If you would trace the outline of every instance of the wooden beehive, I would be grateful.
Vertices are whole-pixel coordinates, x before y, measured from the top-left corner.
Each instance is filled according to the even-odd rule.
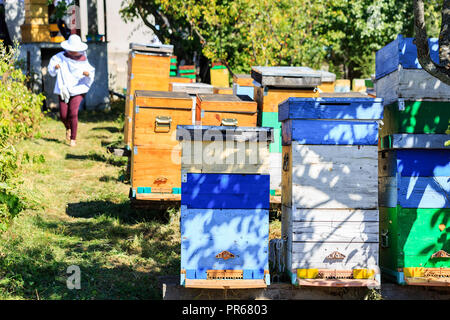
[[[377,166],[378,120],[382,118],[382,99],[338,98],[290,98],[279,106],[279,119],[282,123],[283,141],[282,172],[282,236],[286,241],[286,267],[293,284],[308,286],[378,286],[380,281],[378,267],[378,209]]]
[[[448,217],[450,217],[450,148],[445,148],[444,143],[450,138],[444,134],[394,134],[382,138],[382,149],[379,153],[379,189],[381,246],[380,257],[380,264],[385,275],[401,284],[433,286],[450,286],[450,244],[446,240],[449,236]]]
[[[257,106],[255,102],[246,96],[225,95],[219,94],[198,94],[196,102],[196,125],[219,126],[231,126],[256,127],[257,121]]]
[[[157,91],[139,91],[135,91],[132,139],[133,148],[131,159],[131,179],[132,197],[138,200],[180,200],[180,191],[181,185],[179,156],[180,158],[180,148],[175,136],[177,125],[187,125],[191,124],[192,99],[188,94],[184,93]]]
[[[195,126],[178,126],[177,138],[181,140],[182,149],[181,166],[182,187],[181,192],[181,271],[180,284],[189,288],[214,288],[219,289],[264,288],[271,283],[268,267],[269,205],[268,143],[272,137],[271,128]]]
[[[237,74],[233,75],[233,94],[236,95],[246,95],[250,97],[252,99],[254,99],[254,90],[253,79],[252,79],[250,74]]]
[[[229,94],[229,95],[233,94],[233,88],[229,87],[213,87],[213,93],[216,94]]]
[[[319,71],[321,74],[322,78],[322,82],[318,87],[319,91],[322,92],[335,92],[336,80],[336,76],[334,73],[326,71],[320,70]]]
[[[400,99],[407,101],[450,101],[450,86],[443,83],[439,80],[423,70],[417,58],[417,49],[413,38],[405,38],[400,35],[398,38],[378,51],[376,54],[376,93],[377,97],[383,98],[386,106],[396,102]],[[433,61],[439,63],[439,48],[438,39],[429,39],[430,56]]]
[[[278,120],[278,105],[290,97],[319,97],[319,91],[316,87],[322,83],[322,73],[305,67],[253,67],[251,75],[255,82],[254,95],[254,99],[257,103],[258,109],[258,126],[271,127],[275,130],[274,142],[270,145],[271,159],[271,202],[276,203],[280,203],[281,199],[281,154],[282,150],[281,141],[281,124]]]
[[[132,146],[132,126],[133,116],[134,94],[136,90],[165,91],[169,90],[170,57],[174,47],[170,45],[147,45],[131,43],[128,61],[128,69],[127,92],[125,104],[124,143],[130,150]]]
[[[25,19],[24,24],[20,26],[21,30],[22,40],[23,43],[38,42],[49,42],[51,41],[49,25],[48,1],[42,0],[27,0],[24,2],[25,6]]]
[[[220,63],[213,63],[212,67],[210,70],[210,78],[211,84],[215,87],[227,88],[230,86],[229,83],[229,72],[225,65],[223,65]]]

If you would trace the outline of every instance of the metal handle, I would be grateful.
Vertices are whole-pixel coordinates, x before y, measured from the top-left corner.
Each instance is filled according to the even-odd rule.
[[[169,116],[157,116],[155,119],[155,132],[169,132],[171,128],[171,126],[172,118]]]
[[[229,118],[225,119],[222,119],[221,124],[223,126],[237,126],[238,124],[238,120],[233,118]]]

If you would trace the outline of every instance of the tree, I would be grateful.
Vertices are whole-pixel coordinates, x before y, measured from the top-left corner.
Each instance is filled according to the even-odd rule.
[[[431,60],[428,43],[428,38],[427,29],[425,21],[425,17],[424,0],[414,0],[414,20],[415,38],[417,49],[418,59],[423,69],[446,84],[450,85],[450,0],[444,0],[442,6],[442,12],[441,29],[439,37],[439,64]]]

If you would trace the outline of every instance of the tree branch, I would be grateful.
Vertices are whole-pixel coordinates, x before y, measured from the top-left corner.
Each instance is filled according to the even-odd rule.
[[[450,33],[449,29],[450,19],[450,0],[444,0],[442,11],[442,24],[439,42],[440,64],[435,63],[431,59],[429,50],[428,39],[424,15],[424,5],[423,0],[414,0],[414,18],[415,40],[417,48],[418,59],[420,64],[424,70],[444,83],[450,85],[450,41],[449,37]]]

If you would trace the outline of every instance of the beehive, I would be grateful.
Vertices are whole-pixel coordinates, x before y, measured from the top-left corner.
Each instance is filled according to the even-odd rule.
[[[406,101],[450,101],[450,86],[443,83],[439,80],[423,70],[417,59],[417,50],[416,46],[413,42],[414,38],[405,38],[399,34],[398,38],[387,45],[376,53],[376,85],[377,97],[383,98],[386,106],[402,99]],[[430,55],[433,61],[439,63],[439,50],[438,39],[429,39]]]
[[[191,79],[194,83],[196,79],[196,72],[195,65],[182,65],[184,66],[179,66],[179,71],[180,77],[185,78]]]
[[[256,127],[257,121],[257,106],[255,102],[246,96],[225,95],[219,94],[198,94],[196,102],[196,125],[219,126],[233,126]]]
[[[382,118],[382,100],[366,98],[290,98],[279,106],[279,119],[282,123],[283,140],[282,187],[282,236],[286,241],[286,267],[293,283],[302,286],[378,286],[380,282],[378,267],[378,209],[377,166],[378,120]]]
[[[227,87],[213,87],[213,93],[216,94],[229,94],[229,95],[233,94],[233,88]]]
[[[179,144],[175,137],[177,125],[191,125],[192,98],[186,93],[155,91],[143,91],[137,90],[135,94],[132,139],[133,147],[131,159],[131,197],[140,200],[180,200],[180,190],[181,186],[179,157],[180,153]]]
[[[128,71],[127,90],[125,106],[124,141],[127,148],[131,149],[132,145],[132,133],[133,109],[134,101],[133,103],[134,93],[137,90],[164,91],[169,91],[170,57],[174,47],[170,45],[157,45],[149,44],[145,45],[141,44],[131,43],[128,61]]]
[[[197,94],[213,94],[213,89],[212,85],[208,84],[195,82],[196,83],[170,83],[170,91],[175,92],[184,92],[188,94],[192,97],[193,102],[192,107],[192,123],[190,124],[195,124],[196,114],[196,108]]]
[[[253,79],[252,79],[250,74],[237,74],[233,75],[233,94],[236,95],[246,95],[250,97],[252,99],[254,99],[254,90]]]
[[[319,91],[324,92],[335,92],[336,80],[336,75],[333,73],[327,71],[319,70],[321,74],[322,78],[322,82],[318,87]]]
[[[269,207],[269,199],[268,144],[272,137],[271,128],[195,126],[178,126],[177,135],[182,147],[181,170],[182,183],[181,194],[181,267],[180,284],[189,288],[214,288],[219,289],[264,288],[271,283],[268,268]]]
[[[322,74],[309,68],[303,67],[252,67],[252,77],[255,82],[254,99],[257,103],[258,109],[258,126],[272,127],[274,130],[274,142],[270,145],[271,159],[271,202],[280,203],[281,189],[281,154],[282,150],[281,141],[281,124],[278,120],[278,105],[282,102],[290,97],[319,97],[319,92],[316,87],[322,83]]]
[[[215,87],[228,88],[230,87],[229,82],[229,72],[225,65],[223,65],[220,63],[213,63],[211,68],[210,71],[210,76],[211,84]]]
[[[25,19],[24,24],[20,26],[22,39],[22,43],[37,42],[50,42],[51,40],[49,22],[48,5],[48,1],[44,0],[27,0],[24,2],[25,8]]]
[[[177,75],[177,56],[171,56],[170,61],[170,77],[176,77]]]

